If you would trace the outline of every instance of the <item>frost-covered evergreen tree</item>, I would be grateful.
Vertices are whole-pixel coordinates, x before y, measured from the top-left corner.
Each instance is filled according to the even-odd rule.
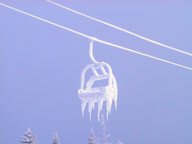
[[[35,137],[29,128],[28,128],[24,136],[22,142],[21,140],[21,144],[38,144],[38,142],[37,142]]]
[[[60,144],[59,139],[57,133],[55,133],[53,137],[53,144]]]
[[[106,132],[108,131],[105,124],[105,118],[103,114],[101,117],[101,122],[103,133],[103,138],[104,142],[102,143],[107,144],[112,144],[108,142],[108,138],[111,136]]]
[[[98,144],[98,141],[95,135],[94,134],[93,129],[91,129],[90,135],[88,141],[90,142],[87,144]]]

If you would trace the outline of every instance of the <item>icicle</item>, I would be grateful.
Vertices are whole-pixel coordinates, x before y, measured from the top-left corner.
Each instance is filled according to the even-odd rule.
[[[87,103],[87,101],[82,101],[81,103],[82,113],[82,117],[84,117],[84,113]]]
[[[92,109],[94,108],[95,102],[93,101],[89,101],[91,102],[88,102],[89,116],[91,122],[91,117]]]
[[[98,121],[100,121],[100,113],[102,109],[103,105],[103,100],[100,100],[98,103]]]
[[[113,99],[108,99],[106,105],[107,113],[111,113],[112,100]]]

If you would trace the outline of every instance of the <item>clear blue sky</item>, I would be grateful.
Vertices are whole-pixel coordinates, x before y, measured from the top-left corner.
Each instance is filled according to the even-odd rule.
[[[93,122],[89,123],[87,111],[83,120],[81,116],[80,101],[77,95],[77,91],[80,86],[80,74],[85,65],[91,62],[88,55],[88,40],[84,38],[69,32],[0,6],[0,66],[1,64],[0,76],[0,144],[8,144],[19,143],[28,126],[30,127],[37,137],[41,144],[51,144],[52,134],[57,131],[63,144],[68,143],[73,144],[78,143],[83,144],[87,143],[87,139],[91,128],[93,128],[97,136],[101,137],[101,132],[100,125],[97,121],[96,109],[93,114]],[[192,118],[191,114],[192,104],[192,71],[187,70],[108,46],[96,43],[94,50],[96,59],[100,61],[107,61],[112,67],[117,80],[119,90],[118,109],[116,113],[114,107],[107,123],[112,142],[120,140],[127,144],[192,144]],[[164,43],[192,53],[191,34],[192,36],[192,2],[181,0],[154,1],[150,0],[137,1],[123,0],[91,1],[85,0],[73,1],[56,0],[56,1],[69,7],[127,29],[142,35]],[[79,16],[52,5],[43,0],[19,0],[13,1],[1,0],[1,2],[28,12],[95,37],[112,42],[159,57],[192,67],[192,61],[191,57],[154,45],[106,26]]]

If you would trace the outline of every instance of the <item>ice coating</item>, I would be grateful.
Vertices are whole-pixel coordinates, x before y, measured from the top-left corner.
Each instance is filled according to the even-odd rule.
[[[100,112],[101,112],[103,107],[103,103],[106,102],[106,115],[108,120],[108,116],[111,112],[111,109],[113,101],[114,101],[115,105],[115,109],[117,109],[117,93],[118,95],[117,83],[115,77],[112,72],[112,70],[109,64],[102,62],[97,62],[99,63],[90,64],[85,67],[82,72],[81,79],[81,87],[78,92],[79,97],[81,100],[82,116],[84,116],[84,112],[86,107],[86,105],[88,105],[88,109],[90,121],[91,121],[91,114],[97,102],[98,108],[98,121],[100,121]],[[100,81],[108,79],[108,83],[106,86],[100,87],[93,87],[93,85],[96,81]],[[85,76],[86,72],[90,69],[92,70],[93,74],[87,82],[85,82]],[[100,69],[102,73],[100,74],[96,71],[99,69]]]

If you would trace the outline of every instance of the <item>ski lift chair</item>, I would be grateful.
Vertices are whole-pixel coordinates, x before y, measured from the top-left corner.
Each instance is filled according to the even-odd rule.
[[[81,99],[82,107],[82,114],[84,117],[84,111],[87,104],[88,104],[88,112],[89,110],[90,119],[91,121],[91,112],[95,105],[95,103],[98,103],[98,119],[100,122],[100,111],[102,110],[103,102],[106,101],[107,115],[107,119],[108,117],[108,113],[112,112],[111,111],[111,107],[113,99],[115,102],[115,108],[117,105],[117,85],[116,80],[112,72],[112,70],[109,64],[102,62],[97,62],[99,63],[90,64],[86,66],[82,72],[81,77],[81,87],[78,91],[79,98]],[[106,86],[98,87],[93,87],[94,83],[97,81],[102,81],[104,80],[108,80],[108,84]],[[87,72],[90,68],[91,69],[93,73],[93,74],[87,82],[85,82],[85,76]],[[101,70],[101,74],[98,73],[97,70]],[[107,72],[106,70],[107,68]]]

